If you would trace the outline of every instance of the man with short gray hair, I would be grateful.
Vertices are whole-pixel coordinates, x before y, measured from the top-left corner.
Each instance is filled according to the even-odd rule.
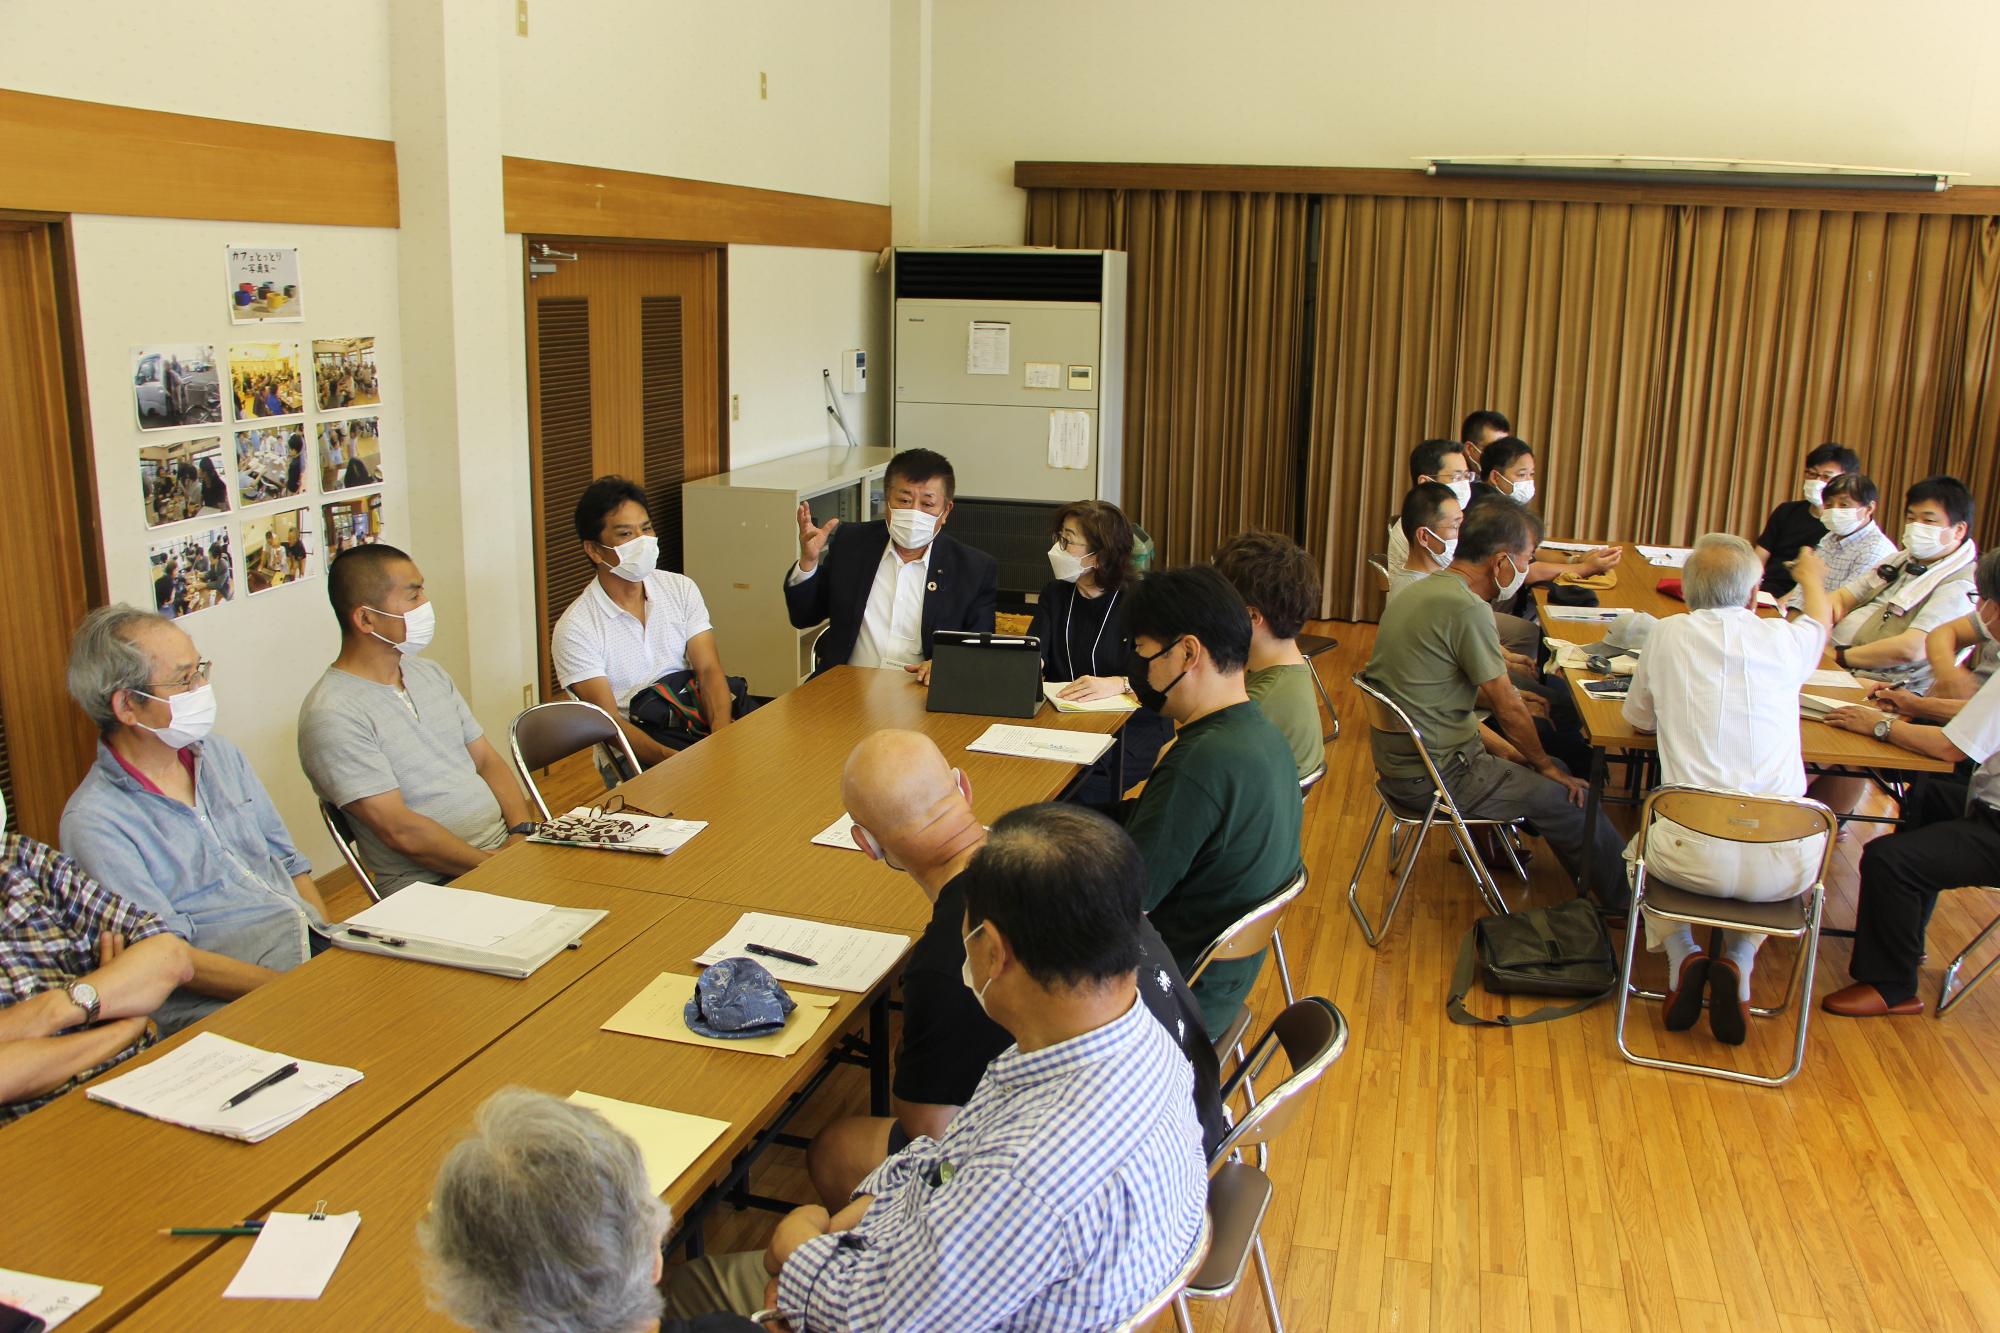
[[[67,804],[60,825],[60,843],[86,873],[159,920],[194,948],[195,978],[162,1005],[155,1018],[171,1033],[309,958],[326,928],[325,907],[311,876],[311,862],[300,854],[263,785],[239,748],[211,731],[218,711],[209,667],[186,632],[158,613],[120,604],[90,612],[74,635],[68,670],[69,692],[100,730],[96,760]]]
[[[653,1192],[638,1145],[597,1111],[519,1087],[501,1089],[480,1105],[472,1134],[447,1154],[434,1185],[430,1209],[417,1228],[433,1305],[456,1322],[484,1333],[553,1329],[576,1333],[753,1333],[758,1326],[736,1315],[720,1313],[662,1322],[662,1244],[671,1219],[668,1208]]]
[[[1656,624],[1635,670],[1623,712],[1628,723],[1658,736],[1662,783],[1758,795],[1802,797],[1806,794],[1798,694],[1822,659],[1832,618],[1823,565],[1812,547],[1802,547],[1787,568],[1797,583],[1805,614],[1797,620],[1758,617],[1754,603],[1765,571],[1750,542],[1725,533],[1700,537],[1681,572],[1688,614],[1669,617]],[[1719,840],[1663,820],[1656,822],[1645,846],[1648,876],[1688,891],[1744,901],[1778,901],[1809,888],[1823,855],[1823,838],[1806,843],[1744,844]],[[1704,989],[1709,993],[1711,1030],[1723,1042],[1740,1045],[1746,1036],[1752,964],[1762,936],[1722,931],[1722,956],[1712,960],[1698,947],[1688,926],[1646,919],[1648,949],[1667,953],[1669,986],[1664,1018],[1668,1031],[1687,1030],[1701,1014]],[[1627,854],[1637,856],[1637,838]]]

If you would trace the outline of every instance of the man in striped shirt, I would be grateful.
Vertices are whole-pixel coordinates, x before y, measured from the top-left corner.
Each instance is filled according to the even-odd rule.
[[[1196,1241],[1206,1203],[1206,1176],[1187,1060],[1136,995],[1142,867],[1132,840],[1108,820],[1080,807],[1050,803],[1004,816],[959,880],[965,887],[966,982],[981,1004],[1017,1041],[991,1063],[973,1096],[938,1140],[921,1136],[866,1178],[841,1214],[802,1207],[779,1224],[768,1251],[688,1264],[668,1283],[668,1314],[772,1306],[799,1333],[899,1329],[1103,1329],[1129,1318],[1168,1282]]]
[[[0,1127],[137,1053],[158,1036],[148,1016],[179,986],[195,976],[189,948],[158,919],[116,896],[86,874],[70,858],[33,839],[0,833]],[[5,806],[0,803],[0,826],[4,826]]]

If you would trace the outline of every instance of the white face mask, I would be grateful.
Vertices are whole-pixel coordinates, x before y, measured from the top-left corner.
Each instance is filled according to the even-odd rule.
[[[1531,478],[1523,478],[1512,483],[1511,488],[1507,493],[1510,498],[1519,504],[1525,505],[1532,501],[1536,494],[1536,482]]]
[[[1808,478],[1803,481],[1802,488],[1802,495],[1805,501],[1817,509],[1821,506],[1826,482],[1817,478]]]
[[[132,691],[147,698],[167,702],[170,712],[170,725],[158,728],[139,724],[173,749],[180,750],[207,737],[213,728],[219,710],[212,685],[204,684],[183,693],[165,698],[142,691]]]
[[[1055,578],[1061,581],[1075,583],[1086,570],[1084,559],[1068,552],[1059,540],[1050,547],[1048,557]]]
[[[1472,483],[1470,479],[1461,479],[1456,481],[1445,483],[1459,503],[1462,509],[1470,503],[1472,490]]]
[[[640,582],[656,570],[659,551],[658,538],[652,534],[643,534],[622,544],[607,548],[617,555],[618,561],[615,565],[601,566],[620,578],[632,582]]]
[[[1846,537],[1861,529],[1867,522],[1865,509],[1839,507],[1822,509],[1818,519],[1828,531],[1839,537]]]
[[[986,988],[976,986],[970,965],[968,952],[961,966],[961,978],[966,988],[974,994],[976,1001],[984,1012],[986,1007],[983,998],[984,992],[993,984],[993,978],[989,978]],[[987,924],[982,921],[979,925],[975,926],[972,931],[962,938],[962,947]]]
[[[915,550],[927,547],[934,538],[939,522],[938,517],[920,510],[892,508],[887,513],[888,532],[893,543],[906,550]]]
[[[1452,562],[1458,543],[1458,538],[1443,539],[1431,528],[1419,528],[1419,537],[1428,534],[1434,539],[1443,543],[1442,553],[1431,550],[1428,546],[1424,547],[1425,552],[1440,569],[1447,567]]]
[[[1906,524],[1902,536],[1904,549],[1918,561],[1928,561],[1944,553],[1950,543],[1948,527],[1934,524],[1913,522]]]
[[[1515,572],[1510,582],[1502,585],[1497,595],[1498,599],[1511,599],[1519,593],[1527,578],[1527,569],[1515,563],[1512,555],[1503,555]]]
[[[371,632],[373,636],[392,646],[405,655],[419,655],[433,638],[435,627],[435,613],[433,603],[426,602],[409,613],[400,616],[370,607],[366,608],[376,614],[401,619],[405,621],[406,637],[402,642],[390,641],[378,633]]]
[[[1984,610],[1986,603],[1982,601],[1975,603],[1973,614],[1978,635],[1988,643],[2000,642],[1986,620]],[[0,826],[4,826],[4,806],[0,806]]]

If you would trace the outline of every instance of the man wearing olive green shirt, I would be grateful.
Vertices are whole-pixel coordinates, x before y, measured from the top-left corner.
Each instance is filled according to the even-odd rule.
[[[1244,672],[1250,649],[1250,620],[1241,598],[1214,567],[1194,566],[1149,574],[1133,592],[1126,622],[1135,647],[1126,673],[1142,705],[1168,716],[1178,727],[1175,743],[1163,754],[1126,822],[1148,871],[1144,908],[1183,971],[1236,919],[1283,888],[1300,864],[1301,805],[1294,757],[1284,738],[1246,694]],[[1250,991],[1264,960],[1259,956],[1212,964],[1192,987],[1211,1038],[1224,1031]]]
[[[1274,533],[1252,529],[1229,540],[1216,552],[1214,563],[1246,603],[1251,628],[1246,687],[1249,696],[1284,737],[1292,751],[1300,781],[1320,768],[1325,760],[1325,743],[1316,691],[1310,674],[1312,669],[1295,642],[1306,620],[1319,607],[1319,582],[1309,557],[1294,541]]]

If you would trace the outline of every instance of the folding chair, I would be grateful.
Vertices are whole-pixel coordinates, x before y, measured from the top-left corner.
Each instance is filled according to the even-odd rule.
[[[1113,1328],[1110,1333],[1139,1333],[1158,1314],[1172,1304],[1190,1279],[1206,1260],[1212,1240],[1213,1231],[1210,1217],[1204,1212],[1196,1240],[1186,1259],[1164,1287],[1133,1315]]]
[[[1656,789],[1643,806],[1631,909],[1620,976],[1616,1031],[1620,1052],[1630,1063],[1769,1087],[1788,1083],[1803,1067],[1824,899],[1824,881],[1836,840],[1838,823],[1826,805],[1808,799],[1708,791],[1672,785]],[[1664,1001],[1664,993],[1635,988],[1630,980],[1643,915],[1698,926],[1803,940],[1783,998],[1776,1007],[1750,1007],[1753,1015],[1775,1017],[1800,993],[1792,1065],[1782,1074],[1773,1076],[1636,1054],[1627,1043],[1626,1028],[1630,997]],[[1811,885],[1793,898],[1769,902],[1751,902],[1700,894],[1649,879],[1645,854],[1655,822],[1663,819],[1714,839],[1765,845],[1799,842],[1817,835],[1825,837],[1819,867]]]
[[[1269,946],[1277,959],[1282,990],[1288,1006],[1295,1002],[1288,967],[1277,932],[1283,914],[1305,888],[1309,878],[1303,864],[1280,890],[1224,929],[1196,960],[1186,979],[1190,989],[1212,962],[1253,957]],[[1223,1035],[1213,1041],[1219,1062],[1233,1049],[1240,1065],[1244,1055],[1242,1040],[1252,1018],[1247,1002],[1239,1004]],[[1254,1088],[1247,1092],[1254,1106]]]
[[[1211,1158],[1208,1208],[1213,1234],[1207,1257],[1174,1301],[1176,1327],[1185,1333],[1192,1329],[1186,1300],[1226,1299],[1237,1288],[1247,1262],[1254,1258],[1266,1313],[1273,1333],[1284,1333],[1276,1293],[1261,1240],[1261,1224],[1274,1190],[1264,1168],[1269,1143],[1298,1116],[1308,1091],[1343,1052],[1348,1039],[1348,1025],[1338,1008],[1322,997],[1310,996],[1289,1005],[1257,1041],[1249,1061],[1241,1065],[1222,1086],[1225,1102],[1255,1072],[1260,1072],[1282,1047],[1292,1071],[1230,1130]],[[1241,1159],[1244,1148],[1258,1149],[1258,1166]]]
[[[534,779],[533,772],[584,750],[602,745],[621,771],[621,780],[629,780],[642,770],[638,758],[614,718],[599,706],[576,700],[558,700],[532,706],[518,714],[510,726],[510,748],[514,765],[544,821],[553,817]]]
[[[1387,562],[1387,556],[1385,552],[1369,554],[1366,558],[1367,565],[1378,577],[1378,591],[1386,594],[1393,581]]]
[[[1323,734],[1323,742],[1330,742],[1338,737],[1340,730],[1340,720],[1333,703],[1321,679],[1315,660],[1320,655],[1338,646],[1337,640],[1324,636],[1302,633],[1294,640],[1306,662],[1310,676],[1331,723],[1331,729]]]
[[[383,896],[360,856],[358,842],[351,823],[344,811],[322,800],[319,807],[325,825],[344,861],[356,876],[372,902],[380,902]]]
[[[1968,981],[1954,990],[1957,977],[1968,957],[2000,927],[2000,915],[1991,920],[1949,964],[1942,979],[1935,1011],[1936,1017],[1941,1018],[1982,983],[2000,964],[2000,955],[1989,961]]]
[[[1470,830],[1477,827],[1496,828],[1498,841],[1516,875],[1524,882],[1528,879],[1514,844],[1523,821],[1463,817],[1427,750],[1420,732],[1399,704],[1357,674],[1351,679],[1371,704],[1371,726],[1378,731],[1407,737],[1416,755],[1420,757],[1433,791],[1427,808],[1401,807],[1388,796],[1385,783],[1378,778],[1376,788],[1381,802],[1358,858],[1348,891],[1349,906],[1371,948],[1379,946],[1404,895],[1424,840],[1441,814],[1447,819],[1454,841],[1486,905],[1497,915],[1510,912],[1491,872],[1474,847]],[[1357,898],[1361,876],[1385,818],[1393,820],[1389,843],[1389,874],[1396,876],[1395,887],[1379,924],[1371,923]],[[1417,831],[1406,843],[1401,836],[1413,827]]]

